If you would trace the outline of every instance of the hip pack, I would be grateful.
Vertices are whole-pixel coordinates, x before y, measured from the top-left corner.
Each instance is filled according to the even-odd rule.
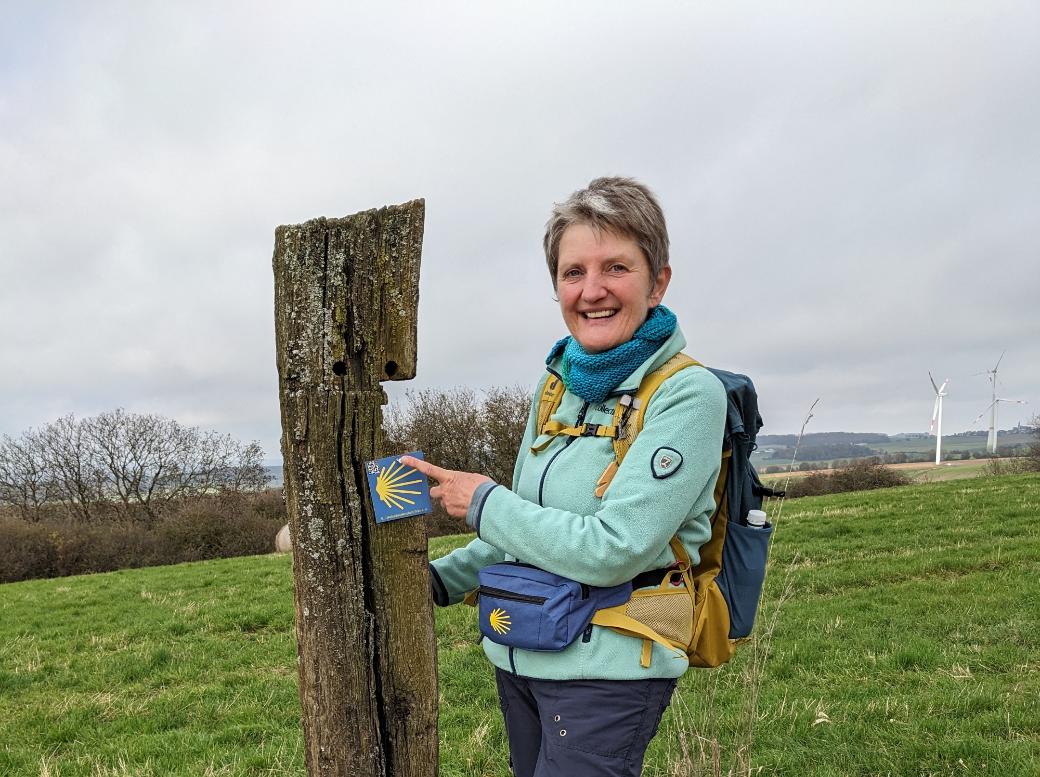
[[[512,647],[537,651],[560,651],[572,643],[589,625],[597,611],[623,604],[632,596],[632,583],[603,588],[589,586],[529,565],[513,562],[504,562],[484,568],[479,573],[479,620],[481,633],[494,642]]]

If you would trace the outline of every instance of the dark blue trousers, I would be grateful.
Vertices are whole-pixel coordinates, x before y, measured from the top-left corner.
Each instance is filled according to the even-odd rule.
[[[515,777],[639,777],[646,749],[656,732],[664,711],[670,701],[676,683],[675,679],[547,681],[521,677],[496,669],[496,681],[510,747],[510,764]]]

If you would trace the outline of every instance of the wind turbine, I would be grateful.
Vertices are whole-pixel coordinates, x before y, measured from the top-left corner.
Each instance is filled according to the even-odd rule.
[[[992,403],[974,420],[973,425],[984,416],[987,410],[991,412],[989,431],[987,442],[987,449],[992,453],[996,454],[998,429],[997,419],[999,403],[1003,402],[1017,404],[1027,404],[1025,400],[1014,400],[1003,398],[998,398],[996,393],[997,383],[997,369],[1006,351],[1003,351],[993,369],[986,371],[987,376],[992,385]]]
[[[933,413],[930,431],[934,431],[937,437],[935,465],[941,464],[941,448],[942,438],[941,434],[942,418],[942,408],[943,398],[947,395],[946,388],[950,379],[945,380],[941,387],[937,386],[929,370],[929,377],[936,394],[936,398]]]

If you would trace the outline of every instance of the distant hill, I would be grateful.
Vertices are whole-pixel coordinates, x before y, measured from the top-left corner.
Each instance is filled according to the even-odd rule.
[[[835,431],[803,434],[801,445],[858,444],[870,444],[887,443],[915,439],[935,439],[932,435],[926,432],[914,432],[889,435],[882,433],[856,433]],[[794,434],[762,434],[757,437],[759,448],[770,446],[794,446],[798,436]],[[948,432],[943,435],[944,439],[951,437],[956,438],[975,438],[988,436],[988,429],[971,429],[959,432]],[[1035,430],[1029,426],[1018,426],[1014,428],[999,430],[999,435],[1004,437],[1015,436],[1026,436],[1035,434]]]
[[[816,446],[838,444],[850,445],[889,442],[890,438],[888,434],[876,433],[823,432],[805,434],[802,438],[802,445]],[[759,448],[767,446],[795,446],[798,435],[788,434],[786,435],[758,435],[757,440]]]
[[[819,466],[841,464],[854,459],[876,456],[884,463],[896,464],[933,460],[936,444],[935,437],[923,434],[900,434],[825,432],[804,434],[795,456],[795,435],[760,435],[757,439],[758,446],[752,457],[752,463],[763,471],[770,472],[785,468],[794,460],[802,469],[809,463]],[[943,435],[943,459],[948,461],[990,457],[987,447],[987,432],[970,431]],[[999,431],[997,456],[1023,455],[1037,440],[1035,430],[1027,427]]]

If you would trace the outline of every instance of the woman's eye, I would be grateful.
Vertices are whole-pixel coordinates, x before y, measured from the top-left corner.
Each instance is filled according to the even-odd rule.
[[[621,273],[627,271],[627,267],[622,264],[615,264],[609,267],[609,271],[613,273]]]
[[[572,279],[580,277],[580,271],[572,268],[563,272],[561,276],[562,279]]]

